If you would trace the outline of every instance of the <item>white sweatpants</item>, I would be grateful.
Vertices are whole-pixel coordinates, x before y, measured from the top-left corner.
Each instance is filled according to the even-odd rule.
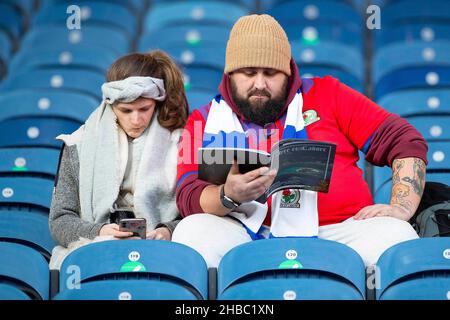
[[[394,245],[404,241],[418,238],[417,234],[408,222],[390,217],[377,217],[358,221],[351,218],[341,223],[319,227],[319,238],[340,242],[350,247],[360,254],[366,266],[373,266],[385,250]],[[220,217],[209,214],[195,214],[182,219],[173,232],[172,241],[190,246],[201,254],[209,267],[217,267],[221,259],[228,251],[237,246],[252,240],[240,223],[228,217]]]

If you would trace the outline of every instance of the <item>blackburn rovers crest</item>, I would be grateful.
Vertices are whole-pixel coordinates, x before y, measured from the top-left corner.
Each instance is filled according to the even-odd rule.
[[[300,208],[300,203],[301,195],[300,190],[296,189],[287,189],[282,191],[281,202],[280,207],[283,208]]]

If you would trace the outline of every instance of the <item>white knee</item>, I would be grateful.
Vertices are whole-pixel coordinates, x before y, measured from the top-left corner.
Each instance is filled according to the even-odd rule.
[[[366,244],[361,243],[357,244],[366,266],[375,265],[379,258],[386,250],[395,245],[402,242],[418,238],[418,235],[411,225],[406,221],[391,217],[374,217],[376,218],[366,220],[369,224],[365,234],[370,238],[365,237],[367,242]]]

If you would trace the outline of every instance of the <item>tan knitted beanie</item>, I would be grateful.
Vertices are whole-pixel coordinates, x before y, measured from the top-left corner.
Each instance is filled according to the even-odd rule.
[[[285,32],[278,22],[272,17],[266,14],[260,15],[255,15],[242,16],[234,25],[230,33],[229,39],[227,43],[225,67],[224,73],[229,73],[238,69],[248,67],[272,68],[281,71],[290,76],[291,47]]]

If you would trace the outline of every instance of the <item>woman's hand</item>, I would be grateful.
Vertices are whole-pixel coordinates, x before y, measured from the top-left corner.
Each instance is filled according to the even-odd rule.
[[[99,235],[102,236],[111,235],[118,239],[124,239],[129,238],[134,235],[133,234],[132,232],[127,232],[119,231],[119,225],[118,225],[114,223],[112,224],[107,224],[103,226],[100,230]]]
[[[163,240],[170,241],[171,239],[171,233],[168,228],[164,227],[161,227],[154,230],[147,232],[147,237],[146,235],[147,240]]]

